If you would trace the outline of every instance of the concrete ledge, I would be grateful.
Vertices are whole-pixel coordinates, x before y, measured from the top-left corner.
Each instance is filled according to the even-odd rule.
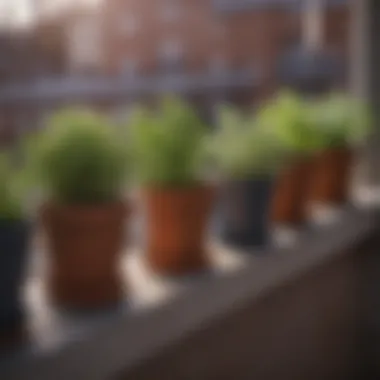
[[[260,261],[237,272],[218,278],[214,278],[191,289],[165,305],[138,313],[118,315],[110,318],[88,337],[70,342],[57,350],[35,353],[28,353],[2,365],[0,371],[0,379],[57,380],[99,380],[110,379],[120,375],[122,378],[145,379],[142,373],[149,368],[145,364],[163,355],[161,362],[169,366],[176,364],[163,354],[208,331],[223,321],[232,320],[234,316],[247,309],[251,309],[267,297],[274,296],[287,287],[298,281],[298,288],[303,286],[301,280],[339,260],[352,255],[356,248],[368,239],[378,230],[378,217],[376,212],[352,210],[334,225],[309,231],[290,249],[275,249],[264,253]],[[175,373],[168,370],[170,374],[159,379],[167,379],[188,378],[185,373],[177,377],[170,377]],[[197,380],[212,378],[198,375]],[[223,363],[213,363],[213,368],[219,364],[223,369]],[[330,277],[331,282],[336,277]]]

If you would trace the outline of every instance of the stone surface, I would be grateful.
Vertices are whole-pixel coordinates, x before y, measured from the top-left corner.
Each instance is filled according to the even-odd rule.
[[[40,233],[33,243],[31,260],[24,290],[24,295],[28,318],[28,328],[30,332],[33,349],[41,350],[58,348],[62,344],[73,339],[78,339],[90,331],[119,313],[139,313],[171,300],[194,286],[201,286],[208,279],[215,276],[224,276],[243,268],[247,262],[260,262],[260,255],[250,254],[245,254],[226,247],[215,241],[209,241],[209,251],[212,267],[209,272],[197,275],[179,278],[166,278],[152,272],[147,265],[144,259],[143,249],[144,235],[143,219],[139,215],[130,227],[131,234],[129,242],[122,259],[121,268],[124,275],[127,292],[123,303],[119,308],[85,315],[74,315],[51,307],[46,300],[43,287],[45,270],[45,264],[44,244]],[[361,186],[353,186],[352,195],[352,201],[358,207],[370,207],[375,204],[380,205],[380,189]],[[300,232],[285,228],[275,228],[273,232],[273,243],[277,246],[291,247],[297,239]],[[344,217],[344,210],[335,210],[319,207],[314,214],[315,224],[328,226],[339,218]],[[210,236],[219,227],[216,219],[211,226]]]
[[[35,347],[39,349],[51,348],[70,339],[77,338],[102,321],[120,312],[139,312],[145,309],[167,302],[190,287],[200,285],[211,276],[218,276],[240,269],[247,260],[254,260],[247,255],[236,253],[215,243],[211,243],[209,251],[213,269],[208,273],[175,279],[163,277],[151,271],[144,259],[143,252],[137,248],[126,249],[121,265],[125,280],[125,301],[119,308],[90,314],[75,315],[56,309],[50,305],[46,299],[44,291],[44,271],[45,264],[43,247],[36,248],[31,267],[30,275],[25,285],[25,301],[27,306],[29,327]]]

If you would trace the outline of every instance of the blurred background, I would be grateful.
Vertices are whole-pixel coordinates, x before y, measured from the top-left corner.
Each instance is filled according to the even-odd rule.
[[[284,87],[296,90],[302,100],[335,90],[356,95],[363,101],[369,94],[371,103],[378,100],[377,53],[367,54],[365,41],[375,52],[376,26],[371,24],[372,41],[366,35],[365,2],[345,0],[0,0],[0,149],[14,146],[23,137],[47,126],[46,120],[61,109],[82,106],[101,113],[118,123],[126,123],[136,103],[150,105],[167,94],[175,94],[189,102],[209,127],[218,127],[218,116],[223,105],[230,104],[241,110],[258,110]],[[128,299],[123,310],[129,312],[134,306],[150,307],[170,300],[202,279],[225,273],[238,274],[231,284],[240,289],[240,269],[256,270],[262,265],[277,276],[276,268],[291,267],[294,255],[294,274],[309,258],[309,274],[316,272],[315,258],[346,252],[342,267],[320,275],[317,286],[303,280],[296,285],[303,293],[285,301],[276,309],[269,310],[258,324],[250,320],[253,313],[241,323],[231,319],[228,331],[242,341],[247,340],[246,363],[252,370],[251,347],[258,342],[257,354],[264,352],[253,332],[260,334],[264,325],[268,334],[265,339],[280,357],[277,376],[287,365],[289,358],[304,365],[306,374],[313,373],[315,377],[297,377],[312,379],[336,378],[314,374],[324,366],[313,359],[318,358],[330,364],[326,357],[331,353],[332,369],[336,364],[335,353],[356,348],[351,338],[366,323],[351,322],[352,301],[360,309],[357,293],[359,278],[369,275],[371,267],[380,268],[379,260],[365,264],[352,261],[354,256],[374,259],[380,243],[373,235],[379,223],[365,214],[353,214],[353,203],[374,209],[380,203],[379,180],[379,134],[375,130],[368,142],[353,151],[353,172],[346,175],[351,194],[338,208],[338,213],[322,228],[324,235],[315,234],[308,223],[294,229],[286,262],[277,256],[246,255],[231,249],[214,240],[214,220],[211,228],[205,227],[211,234],[210,252],[212,272],[203,276],[165,277],[151,271],[144,263],[144,253],[140,246],[145,226],[140,208],[133,209],[130,229],[135,236],[126,242],[120,267],[128,285]],[[22,295],[32,342],[39,348],[51,348],[73,339],[99,323],[98,316],[71,316],[51,307],[44,294],[45,259],[43,238],[33,230],[32,257],[28,263]],[[225,286],[205,295],[211,301],[227,294],[224,304],[231,306],[239,295],[228,298],[230,284],[225,281]],[[247,273],[242,278],[248,294],[253,294],[247,303],[256,305],[257,285]],[[193,303],[174,314],[176,323],[187,310],[198,309],[198,297]],[[95,371],[96,366],[89,355],[83,362],[86,371]],[[370,288],[376,293],[380,269],[376,269]],[[224,361],[215,356],[215,366],[222,375]],[[71,161],[70,144],[66,144],[63,161]],[[308,243],[294,253],[292,247],[303,239]],[[84,270],[92,266],[83,261],[72,267]],[[110,334],[116,341],[124,323]],[[201,311],[194,325],[198,327],[204,322]],[[380,330],[377,316],[370,333]],[[339,348],[329,344],[337,333]],[[349,372],[354,361],[343,357]],[[297,170],[293,177],[302,185],[303,179]],[[268,350],[268,368],[272,368],[272,351]],[[111,353],[116,356],[129,351],[122,348]],[[261,280],[272,279],[264,269]],[[301,114],[296,102],[294,120]],[[377,0],[370,5],[380,14]],[[369,56],[372,60],[372,70],[365,64]],[[303,195],[301,190],[295,197],[295,204]],[[170,175],[172,162],[165,161]],[[260,196],[252,209],[262,204]],[[344,112],[337,116],[338,122],[344,119]],[[215,219],[221,219],[218,213],[210,212]],[[305,352],[305,358],[298,361],[298,355]],[[229,358],[241,359],[227,351]],[[104,351],[102,342],[94,346]],[[244,325],[245,332],[234,331]],[[205,351],[202,342],[197,352]],[[264,210],[260,217],[267,223]],[[255,363],[267,363],[256,357]],[[239,203],[240,195],[232,196]],[[49,369],[56,376],[57,368]],[[170,327],[177,325],[168,319]],[[144,325],[140,330],[147,336]],[[325,167],[332,166],[327,159]],[[184,368],[190,371],[196,365]]]
[[[0,0],[0,124],[2,141],[14,139],[28,129],[38,128],[48,114],[60,107],[81,104],[100,110],[117,119],[127,119],[129,106],[137,101],[149,102],[158,95],[174,92],[188,99],[209,122],[213,122],[218,105],[228,102],[241,106],[252,106],[274,94],[278,88],[285,85],[297,86],[306,91],[322,91],[328,88],[344,88],[348,85],[349,62],[350,12],[348,1],[341,0],[311,1],[287,0],[71,0],[48,1],[43,0]]]

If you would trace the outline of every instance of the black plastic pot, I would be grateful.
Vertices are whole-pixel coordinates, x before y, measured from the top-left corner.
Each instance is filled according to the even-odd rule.
[[[265,246],[268,241],[269,235],[268,221],[273,185],[273,179],[253,179],[247,180],[231,181],[225,184],[222,189],[221,204],[221,231],[222,239],[226,244],[240,248],[249,248]]]
[[[0,220],[0,332],[7,332],[14,328],[18,328],[22,321],[23,317],[22,309],[20,301],[20,290],[22,283],[28,246],[29,230],[29,225],[23,221],[18,221]]]

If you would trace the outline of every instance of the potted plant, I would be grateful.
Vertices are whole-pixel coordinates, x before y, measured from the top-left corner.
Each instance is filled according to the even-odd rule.
[[[365,139],[369,131],[370,123],[369,113],[365,106],[358,101],[341,94],[332,94],[314,102],[313,107],[314,117],[316,121],[315,126],[320,134],[319,140],[320,144],[319,151],[315,158],[315,169],[311,181],[308,198],[311,203],[317,203],[331,205],[339,205],[347,202],[353,155],[353,147]]]
[[[287,91],[283,91],[275,99],[261,109],[258,114],[259,125],[263,125],[274,138],[278,139],[289,152],[290,160],[279,175],[274,193],[271,210],[271,220],[273,224],[286,225],[298,225],[304,222],[307,216],[306,211],[308,189],[311,177],[313,174],[313,158],[318,149],[320,136],[315,127],[315,121],[311,112],[309,102],[300,98],[297,94]]]
[[[52,117],[47,127],[38,138],[34,156],[39,178],[46,200],[41,208],[42,224],[46,232],[48,253],[48,258],[50,262],[48,278],[48,294],[53,302],[64,307],[86,309],[105,307],[119,301],[122,296],[122,281],[118,272],[119,260],[124,244],[125,223],[128,210],[123,194],[127,164],[125,147],[114,129],[98,116],[87,110],[63,110]]]
[[[204,269],[208,265],[205,244],[205,235],[213,198],[213,189],[202,180],[204,149],[204,140],[207,130],[201,121],[189,106],[180,100],[168,96],[160,104],[158,110],[139,109],[133,113],[130,124],[135,166],[137,179],[141,186],[146,214],[147,227],[146,246],[148,263],[155,270],[163,274],[174,275],[183,274]]]
[[[210,144],[210,152],[218,169],[222,175],[223,181],[221,196],[222,239],[228,244],[241,248],[245,248],[262,246],[267,243],[269,234],[268,224],[270,207],[274,180],[278,171],[284,160],[284,151],[281,146],[266,130],[257,125],[253,115],[246,116],[231,107],[225,107],[220,113],[218,129]]]
[[[22,326],[23,316],[22,306],[20,300],[20,292],[23,281],[23,275],[26,263],[29,237],[30,233],[30,227],[25,213],[24,202],[25,189],[23,171],[12,164],[10,155],[3,152],[0,156],[0,272],[0,329],[2,337],[6,334],[16,331]]]

